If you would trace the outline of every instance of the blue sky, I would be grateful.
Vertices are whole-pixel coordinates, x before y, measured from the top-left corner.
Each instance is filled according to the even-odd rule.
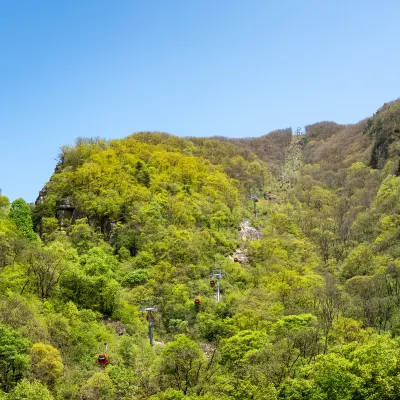
[[[167,0],[115,1],[89,0],[0,0],[0,189],[12,200],[21,197],[31,203],[53,172],[60,146],[73,144],[77,137],[122,138],[137,130],[163,131],[182,136],[204,136],[221,135],[233,137],[259,136],[280,128],[302,126],[323,120],[331,120],[341,123],[353,123],[373,114],[383,103],[398,98],[400,62],[399,39],[400,1],[342,0],[327,1],[317,0]]]

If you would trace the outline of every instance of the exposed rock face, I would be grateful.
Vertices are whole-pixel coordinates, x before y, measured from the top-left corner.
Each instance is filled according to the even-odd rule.
[[[200,343],[200,346],[203,351],[208,358],[212,357],[216,351],[216,349],[217,349],[215,345],[210,343]]]
[[[101,228],[101,229],[103,233],[108,239],[108,240],[112,242],[113,236],[113,232],[116,227],[116,221],[105,218],[103,222]]]
[[[56,207],[55,216],[58,220],[61,228],[67,227],[75,223],[77,219],[87,218],[90,225],[95,229],[100,228],[101,231],[108,240],[112,239],[112,234],[116,226],[116,222],[106,217],[99,218],[99,217],[88,215],[76,208],[72,195],[59,200]],[[35,202],[36,205],[40,205],[44,203],[49,192],[48,184],[46,184],[40,192]],[[60,166],[57,166],[55,173],[59,172]]]
[[[49,188],[48,186],[52,180],[52,176],[50,179],[50,182],[47,182],[46,184],[41,190],[35,202],[35,205],[43,204],[48,193]],[[54,174],[59,173],[62,171],[62,166],[59,164],[57,164],[54,171]]]
[[[241,229],[240,232],[241,239],[246,240],[258,240],[262,239],[263,235],[263,233],[250,225],[250,221],[246,219],[239,225]]]
[[[57,220],[58,219],[61,226],[69,225],[72,219],[72,217],[74,213],[75,208],[73,204],[73,201],[71,196],[69,196],[65,198],[60,200],[57,205],[56,216]]]
[[[86,216],[85,214],[76,208],[73,211],[71,222],[71,224],[74,224],[77,219],[85,218]]]
[[[48,187],[46,186],[44,186],[39,193],[39,194],[35,202],[35,205],[39,205],[44,203],[46,197],[48,192]]]
[[[125,325],[119,321],[108,318],[104,322],[112,327],[117,334],[119,335],[123,335],[127,333]]]
[[[263,233],[250,225],[250,221],[246,219],[239,225],[240,229],[239,232],[241,239],[245,241],[248,240],[252,241],[253,240],[259,240],[263,238]],[[249,262],[247,255],[247,249],[238,248],[233,254],[228,257],[231,261],[236,261],[243,265],[247,265]]]
[[[236,259],[241,264],[248,264],[248,258],[246,255],[246,250],[238,249],[229,257],[227,257],[233,261]]]

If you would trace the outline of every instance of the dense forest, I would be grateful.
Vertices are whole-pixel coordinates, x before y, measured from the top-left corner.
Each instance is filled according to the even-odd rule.
[[[258,138],[246,139],[177,137],[164,133],[139,132],[118,141],[79,137],[74,146],[63,146],[53,174],[33,205],[20,198],[12,202],[0,193],[0,399],[86,399],[221,400],[225,399],[358,400],[400,399],[400,100],[386,104],[372,116],[352,126],[323,122],[307,126],[300,135],[287,128]],[[107,355],[109,362],[99,366],[99,354]],[[154,345],[149,344],[149,324],[154,332]]]

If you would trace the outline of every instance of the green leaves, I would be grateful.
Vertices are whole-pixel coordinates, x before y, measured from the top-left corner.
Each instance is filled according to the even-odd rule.
[[[12,400],[24,400],[22,399],[31,400],[55,400],[51,393],[49,389],[43,384],[37,380],[31,381],[25,379],[18,383],[14,390],[10,393],[7,399]]]
[[[112,381],[106,371],[97,372],[90,377],[85,384],[82,389],[82,393],[86,400],[108,400],[114,398],[115,394],[115,387]]]
[[[121,140],[79,139],[76,146],[63,148],[58,169],[47,186],[44,202],[34,207],[35,225],[44,243],[35,240],[28,206],[20,198],[9,208],[8,200],[0,195],[0,322],[0,352],[0,382],[12,397],[52,399],[44,384],[59,398],[140,398],[209,400],[214,399],[292,400],[393,399],[400,398],[398,340],[389,338],[399,334],[400,309],[399,180],[393,173],[396,158],[380,172],[366,166],[362,131],[345,138],[342,126],[326,123],[308,127],[315,141],[292,142],[290,129],[254,140],[184,139],[165,134],[140,133]],[[250,192],[259,194],[273,192],[273,202],[259,196],[257,219],[251,223],[263,234],[261,239],[245,239],[236,229],[251,212]],[[146,339],[148,324],[139,306],[158,304],[154,322],[156,340],[164,341],[150,348]],[[296,156],[304,144],[305,167],[295,172],[290,169],[300,163],[278,160],[283,147]],[[210,274],[220,267],[226,275],[220,280],[222,300],[216,303],[215,288],[209,285]],[[110,363],[103,371],[96,365],[96,353],[104,350],[104,341],[109,344]],[[68,196],[69,218],[59,228],[60,204]],[[10,326],[21,331],[35,343],[30,350],[32,362],[29,369],[28,342]],[[273,178],[281,170],[290,178],[290,186]],[[243,263],[231,261],[233,253],[242,255]],[[201,306],[195,310],[192,299],[201,296]],[[377,339],[374,330],[384,334]],[[395,146],[386,149],[395,154]],[[382,161],[385,155],[374,154]]]
[[[181,391],[186,395],[200,382],[201,376],[200,372],[205,367],[205,357],[198,344],[188,338],[184,335],[180,334],[175,337],[174,341],[167,344],[162,351],[160,363],[160,372],[163,373],[167,381],[167,387],[174,387]]]
[[[36,235],[33,230],[33,225],[30,210],[28,206],[25,201],[21,198],[20,198],[12,202],[10,210],[9,216],[15,223],[19,231],[27,238],[32,241],[36,239]]]
[[[32,365],[32,373],[35,378],[39,380],[43,383],[48,384],[50,387],[54,385],[56,381],[61,375],[64,368],[62,360],[58,350],[52,346],[47,344],[41,343],[34,343],[30,350],[30,353]]]
[[[242,366],[246,361],[246,357],[248,353],[261,348],[267,344],[267,336],[265,332],[244,330],[228,339],[226,339],[222,342],[221,355],[221,363],[235,366],[236,367]]]
[[[8,328],[4,325],[0,324],[0,388],[7,392],[20,380],[21,380],[28,369],[30,360],[28,355],[29,341],[23,338],[21,334]]]

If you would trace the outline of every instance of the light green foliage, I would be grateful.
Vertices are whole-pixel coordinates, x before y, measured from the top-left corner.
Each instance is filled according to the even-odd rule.
[[[399,399],[398,340],[400,329],[400,268],[399,221],[397,120],[389,107],[354,127],[325,123],[307,127],[307,137],[292,137],[290,128],[255,139],[181,138],[166,134],[141,132],[120,140],[78,139],[75,146],[63,147],[57,171],[49,182],[43,203],[32,207],[35,228],[42,240],[30,240],[29,206],[13,204],[25,223],[19,226],[6,198],[0,197],[0,320],[13,350],[0,359],[7,368],[7,392],[25,376],[38,381],[21,381],[17,393],[41,393],[45,399],[48,388],[58,399],[145,399],[234,400],[319,399]],[[140,306],[159,305],[154,315],[155,347],[151,348],[147,339],[148,323]],[[57,221],[57,205],[67,197],[75,209],[71,221]],[[226,273],[220,281],[222,298],[216,303],[216,288],[209,285],[210,273],[219,267]],[[107,341],[110,363],[104,370],[96,364],[96,356]],[[246,226],[245,219],[256,229],[257,240],[237,231],[237,225]],[[253,215],[249,193],[259,195],[257,219]],[[31,347],[31,369],[29,363],[27,339],[36,344]],[[237,249],[241,262],[230,259]],[[193,299],[201,296],[201,306],[195,307]],[[19,356],[22,360],[13,371],[12,365]],[[282,173],[291,181],[275,179]],[[273,201],[264,195],[273,192]],[[285,150],[286,164],[280,157]],[[388,144],[386,134],[394,140]]]
[[[19,333],[8,328],[4,325],[0,325],[0,386],[3,390],[8,391],[20,380],[23,378],[29,367],[29,358],[28,354],[29,342],[25,339]]]
[[[159,189],[165,189],[168,183],[175,185],[174,195],[183,189],[186,193],[194,190],[209,195],[215,196],[215,200],[224,200],[232,210],[237,203],[237,191],[221,172],[197,157],[187,156],[178,152],[166,151],[168,147],[158,146],[140,141],[134,135],[121,141],[113,141],[105,148],[101,142],[97,146],[93,143],[86,145],[82,144],[74,148],[64,148],[63,162],[71,165],[72,154],[80,153],[80,163],[73,162],[74,172],[67,168],[60,174],[56,175],[52,186],[52,190],[60,191],[67,186],[70,194],[72,194],[80,210],[98,216],[116,217],[122,206],[126,204],[131,204],[133,200],[145,200],[149,198],[149,190]]]
[[[383,212],[398,212],[400,208],[400,177],[396,177],[392,175],[388,175],[381,185],[377,194],[375,205]]]
[[[370,209],[365,212],[359,212],[351,226],[349,234],[351,239],[357,242],[366,242],[372,240],[374,240],[379,233],[379,221],[380,217],[375,209]]]
[[[151,400],[182,400],[187,399],[187,396],[181,391],[169,388],[166,391],[150,397]]]
[[[9,216],[15,223],[19,231],[26,237],[30,240],[35,240],[36,236],[33,230],[33,225],[30,210],[28,206],[25,201],[21,198],[13,201],[11,205]]]
[[[293,379],[288,379],[281,385],[279,394],[278,399],[293,400],[309,400],[313,398],[318,400],[318,392],[315,397],[316,390],[314,386],[314,382],[306,379],[298,378]]]
[[[9,218],[2,217],[0,213],[0,267],[4,267],[7,265],[14,265],[17,260],[21,258],[20,256],[27,244],[27,239],[20,234],[16,229],[14,224]]]
[[[352,367],[352,363],[339,355],[333,353],[326,356],[321,356],[316,363],[307,367],[304,371],[307,375],[307,372],[312,374],[313,380],[315,387],[311,399],[352,400],[359,389],[361,381],[355,374],[351,372]]]
[[[38,337],[43,337],[46,333],[46,323],[42,315],[40,315],[41,308],[41,304],[35,295],[25,296],[21,295],[18,289],[14,292],[9,289],[4,295],[0,297],[0,323],[20,332],[26,338],[32,341],[36,341]],[[15,277],[12,275],[11,279]]]
[[[0,212],[5,213],[5,212],[10,205],[10,202],[8,198],[0,193]]]
[[[184,335],[180,334],[175,337],[174,341],[166,345],[162,351],[160,363],[160,371],[165,377],[167,387],[174,387],[182,392],[186,395],[200,383],[201,375],[201,371],[205,363],[205,358],[198,344],[188,338]]]
[[[361,398],[370,400],[380,398],[394,399],[398,396],[400,388],[399,384],[397,359],[399,354],[397,342],[389,339],[387,335],[382,336],[371,336],[369,342],[356,346],[352,344],[343,347],[341,352],[318,356],[315,362],[303,368],[300,372],[300,379],[289,380],[281,387],[280,398],[301,399],[348,399]]]
[[[101,239],[101,236],[93,230],[93,228],[89,226],[87,220],[82,218],[77,220],[74,225],[71,226],[69,232],[69,238],[71,242],[77,249],[80,254],[84,253],[94,246],[98,245]]]
[[[43,299],[50,297],[56,286],[65,273],[77,263],[78,259],[76,251],[67,243],[57,241],[51,243],[46,246],[31,246],[28,253],[27,268],[26,275],[33,280],[33,284],[39,297]]]
[[[376,237],[375,242],[376,248],[381,251],[386,251],[394,257],[398,258],[400,254],[400,249],[398,244],[400,236],[399,230],[400,224],[400,218],[398,214],[393,214],[391,215],[387,215],[381,218],[380,223],[381,230],[380,235]]]
[[[107,368],[107,373],[114,385],[115,389],[115,393],[117,398],[128,399],[132,397],[132,393],[137,392],[140,384],[140,379],[137,373],[133,369],[115,365],[112,365]]]
[[[56,232],[58,232],[59,227],[59,223],[57,219],[53,217],[43,217],[41,220],[41,236],[43,241],[45,242],[50,241],[50,240],[55,238]]]
[[[340,342],[341,344],[356,341],[361,341],[366,334],[366,331],[362,329],[360,322],[351,318],[339,317],[333,324],[333,329],[331,335],[331,337]]]
[[[299,368],[304,365],[310,363],[313,358],[322,351],[320,344],[320,335],[318,331],[315,317],[309,314],[287,316],[282,318],[271,327],[270,337],[264,346],[255,349],[247,354],[244,365],[247,376],[256,386],[266,386],[271,382],[278,388],[286,379],[297,375]]]
[[[361,396],[366,399],[372,399],[378,397],[385,398],[396,398],[400,393],[400,379],[398,375],[400,370],[398,363],[399,353],[398,341],[389,339],[388,335],[379,336],[375,335],[368,342],[355,348],[348,356],[353,363],[353,372],[362,379],[362,385],[360,391]]]
[[[222,320],[217,316],[208,314],[199,316],[200,326],[200,335],[205,339],[210,342],[218,342],[220,339],[231,336],[238,330],[234,326],[233,318],[225,318]]]
[[[80,259],[82,266],[76,265],[72,267],[62,276],[60,281],[61,291],[63,298],[74,301],[82,307],[95,309],[110,315],[114,312],[118,302],[119,286],[115,279],[115,271],[119,265],[117,259],[106,250],[98,247],[94,247],[84,255]]]
[[[97,372],[89,378],[85,385],[83,386],[82,391],[83,396],[88,400],[109,400],[115,398],[115,388],[113,383],[106,371]]]
[[[353,249],[351,251],[343,264],[343,274],[346,279],[352,278],[353,276],[370,275],[373,271],[373,256],[374,252],[372,248],[364,244],[360,244],[360,245]]]
[[[102,350],[105,342],[110,342],[111,334],[107,327],[99,321],[100,315],[91,310],[78,310],[73,302],[64,303],[58,314],[50,311],[47,317],[49,330],[52,340],[55,343],[61,348],[64,357],[65,353],[71,361],[82,365],[85,369],[96,364],[94,358],[96,353]]]
[[[136,270],[129,273],[124,277],[124,283],[132,287],[145,283],[149,280],[150,274],[148,270],[139,269],[141,270]]]
[[[124,261],[128,261],[130,256],[130,252],[129,251],[126,247],[122,246],[121,246],[118,251],[119,261],[124,262]]]
[[[18,384],[13,391],[9,394],[8,399],[11,400],[24,400],[22,399],[31,400],[53,400],[54,398],[48,388],[40,382],[35,380],[31,382],[25,379],[18,383]]]
[[[41,382],[51,386],[55,384],[56,380],[60,377],[62,373],[64,368],[62,360],[58,350],[51,345],[47,345],[43,343],[34,343],[30,350],[31,364],[32,364],[31,369],[32,375]]]
[[[136,164],[136,169],[135,174],[137,181],[147,187],[151,186],[150,185],[150,181],[151,179],[150,174],[146,166],[143,162],[139,161]]]
[[[272,213],[269,218],[269,222],[277,232],[279,234],[291,234],[296,236],[300,233],[297,226],[296,226],[286,214],[282,213]]]
[[[246,362],[246,357],[249,352],[262,348],[266,344],[267,338],[266,334],[264,332],[254,331],[242,331],[230,338],[223,341],[221,351],[221,363],[230,365],[234,368],[242,367],[244,362]]]

